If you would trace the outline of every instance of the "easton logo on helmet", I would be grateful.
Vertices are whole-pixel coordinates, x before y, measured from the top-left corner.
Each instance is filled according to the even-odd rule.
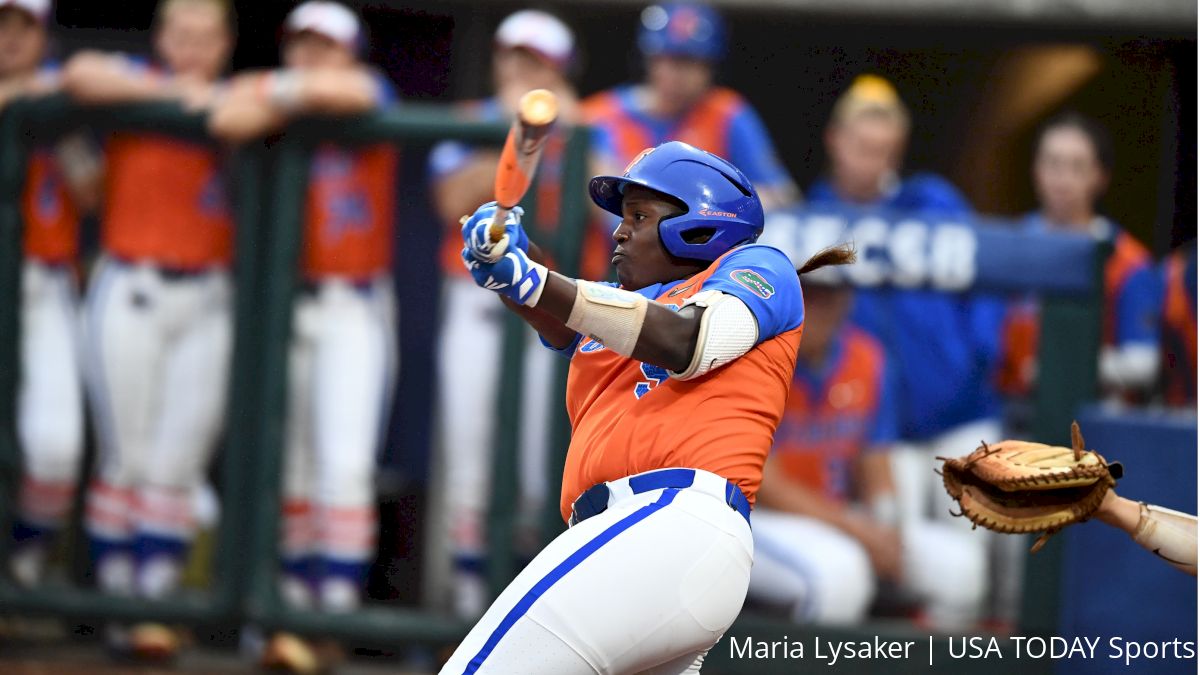
[[[760,297],[768,299],[775,294],[775,288],[763,277],[758,273],[749,269],[739,269],[731,272],[730,276],[733,280],[747,288]]]
[[[735,218],[737,214],[730,212],[708,209],[700,209],[697,214],[704,216],[713,216]]]

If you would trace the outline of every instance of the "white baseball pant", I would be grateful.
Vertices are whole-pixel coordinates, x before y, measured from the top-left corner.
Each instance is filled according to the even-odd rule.
[[[444,277],[443,317],[438,356],[438,434],[440,451],[436,492],[445,501],[434,509],[444,517],[433,530],[449,533],[449,551],[460,563],[464,560],[480,562],[486,551],[486,518],[491,490],[492,449],[495,442],[495,414],[502,363],[498,356],[503,343],[505,309],[494,294],[479,288],[470,277]],[[548,438],[551,403],[551,386],[555,355],[540,344],[534,331],[525,331],[527,336],[524,365],[519,448],[520,500],[517,510],[524,524],[537,524],[548,493],[546,477],[549,446]],[[455,584],[455,610],[460,616],[476,618],[484,608],[483,577],[477,573],[459,574]]]
[[[751,576],[749,596],[759,602],[783,607],[798,623],[851,624],[864,620],[878,585],[868,554],[860,542],[834,526],[813,518],[759,508],[754,513],[755,566]],[[966,625],[978,618],[978,610],[986,591],[987,551],[972,541],[971,533],[946,524],[926,521],[901,530],[903,577],[900,584],[926,603],[927,615],[935,625],[949,629]]]
[[[390,277],[382,276],[358,286],[336,278],[322,280],[300,294],[294,303],[292,340],[289,355],[289,396],[283,481],[284,505],[283,521],[284,595],[293,604],[304,606],[318,601],[327,610],[347,610],[358,604],[366,568],[374,556],[377,533],[374,480],[377,455],[389,417],[398,364],[395,297]]]
[[[23,473],[17,512],[18,548],[13,552],[12,568],[17,580],[30,585],[40,580],[48,540],[61,528],[72,504],[82,455],[83,427],[82,390],[78,353],[78,300],[73,271],[68,266],[50,265],[29,257],[22,267],[20,354],[21,372],[17,402],[17,429],[23,462]]]
[[[193,493],[201,483],[223,423],[232,343],[232,281],[224,268],[185,274],[167,273],[149,264],[130,264],[105,256],[99,261],[88,290],[84,318],[84,372],[98,432],[100,452],[96,480],[88,494],[87,525],[92,536],[100,585],[108,590],[158,596],[172,590],[178,579],[179,564],[194,533]],[[136,536],[140,572],[134,580],[131,540]]]
[[[575,525],[554,539],[515,579],[484,614],[441,671],[442,675],[479,674],[550,675],[648,673],[663,674],[698,673],[707,651],[719,640],[741,611],[755,554],[748,521],[724,502],[727,481],[713,474],[697,470],[694,485],[683,489],[667,488],[632,495],[627,478],[609,483],[614,492],[606,510]]]

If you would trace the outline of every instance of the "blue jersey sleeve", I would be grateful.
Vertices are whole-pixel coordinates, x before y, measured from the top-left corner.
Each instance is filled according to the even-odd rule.
[[[752,183],[758,186],[778,187],[790,183],[790,178],[779,159],[765,126],[755,111],[747,104],[743,102],[740,110],[730,119],[728,131],[728,151],[730,155],[728,159],[748,177]]]
[[[896,407],[897,401],[895,392],[896,384],[894,371],[889,362],[885,362],[885,366],[879,374],[879,397],[867,438],[867,450],[885,450],[895,443],[899,435],[898,415]]]
[[[538,338],[542,346],[554,353],[568,359],[572,358],[582,339],[582,335],[577,333],[572,341],[567,345],[561,348],[557,348],[548,343],[544,337],[539,332]]]
[[[379,108],[384,108],[395,105],[399,102],[399,97],[393,83],[382,72],[372,69],[370,74],[375,86],[375,105]]]
[[[708,280],[703,283],[703,290],[717,290],[737,297],[747,305],[755,317],[759,328],[758,343],[795,328],[803,322],[804,312],[800,282],[790,259],[778,249],[759,245],[748,245],[735,250],[724,258]]]
[[[904,180],[899,191],[890,201],[889,206],[897,209],[923,211],[953,215],[969,215],[973,209],[963,194],[949,181],[935,174],[921,173]]]
[[[1135,344],[1145,344],[1158,345],[1160,336],[1161,301],[1164,291],[1161,278],[1150,265],[1145,265],[1131,274],[1117,291],[1115,302],[1115,338],[1117,345]]]
[[[473,149],[466,144],[458,141],[442,141],[435,145],[430,152],[428,158],[428,167],[430,178],[436,182],[461,170],[467,165],[474,153]]]

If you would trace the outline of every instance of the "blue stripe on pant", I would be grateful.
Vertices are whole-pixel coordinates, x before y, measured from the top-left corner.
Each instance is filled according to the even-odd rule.
[[[526,614],[535,601],[543,595],[556,583],[604,545],[629,528],[672,502],[680,490],[667,488],[655,502],[642,507],[610,526],[563,561],[525,593],[494,630],[478,653],[473,657],[464,671],[464,675],[476,673],[500,641],[522,616]]]

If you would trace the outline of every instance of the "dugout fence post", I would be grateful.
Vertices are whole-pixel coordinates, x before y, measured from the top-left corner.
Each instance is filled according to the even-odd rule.
[[[591,128],[577,126],[569,137],[561,185],[578,187],[564,191],[555,257],[565,275],[578,277],[588,221],[590,199],[587,195],[588,152],[590,147]],[[551,411],[546,471],[547,499],[542,520],[541,538],[544,545],[565,530],[556,495],[560,492],[565,461],[571,437],[571,426],[565,407],[566,385],[570,362],[566,359],[556,359],[555,376],[552,384]]]
[[[21,102],[15,102],[0,111],[0,536],[0,561],[7,561],[13,512],[19,481],[20,462],[16,426],[16,395],[19,378],[19,317],[21,277],[22,216],[20,210],[20,199],[23,191],[26,160],[25,144],[20,139],[21,117]]]
[[[1101,345],[1101,328],[1103,320],[1104,265],[1112,250],[1111,244],[1097,243],[1092,258],[1092,286],[1087,293],[1080,295],[1048,295],[1042,298],[1038,360],[1039,370],[1033,395],[1034,409],[1031,437],[1048,444],[1070,446],[1070,426],[1083,405],[1096,399],[1098,392],[1098,361]],[[1055,635],[1058,626],[1060,602],[1060,577],[1064,572],[1064,545],[1061,536],[1051,538],[1039,552],[1026,558],[1019,623],[1022,634]],[[1083,429],[1085,441],[1088,429]]]

